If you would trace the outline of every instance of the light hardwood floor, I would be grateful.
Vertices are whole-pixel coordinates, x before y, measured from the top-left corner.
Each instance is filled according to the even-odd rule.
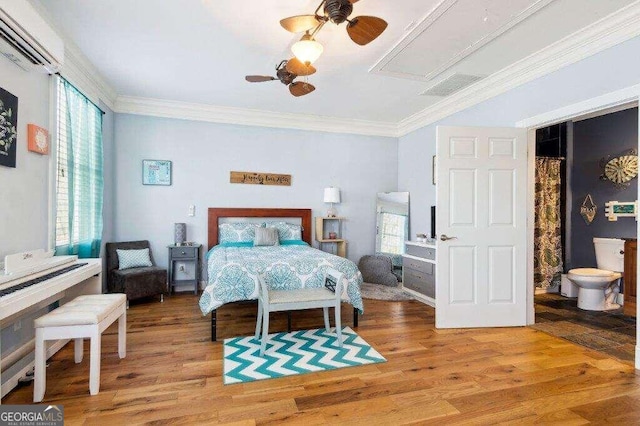
[[[209,317],[202,317],[193,294],[168,297],[163,304],[154,301],[132,305],[128,312],[128,339],[127,358],[120,360],[117,354],[117,337],[114,326],[103,335],[101,388],[99,395],[91,397],[88,391],[88,344],[83,364],[73,364],[73,345],[68,345],[50,360],[44,403],[64,404],[66,424],[127,425],[147,422],[161,424],[337,424],[394,425],[410,423],[431,424],[461,423],[465,424],[534,423],[584,424],[589,423],[640,424],[640,379],[632,365],[529,328],[496,329],[438,330],[434,329],[434,309],[415,301],[401,302],[364,301],[366,313],[356,331],[387,359],[386,363],[228,386],[222,384],[222,342],[209,342]],[[219,310],[219,338],[251,334],[255,325],[256,304],[235,304]],[[309,328],[322,326],[321,310],[294,314],[293,327]],[[32,402],[33,386],[26,386],[12,392],[3,399],[3,404],[24,404]],[[285,315],[273,314],[272,332],[285,329]],[[344,306],[345,325],[350,325],[350,306]]]

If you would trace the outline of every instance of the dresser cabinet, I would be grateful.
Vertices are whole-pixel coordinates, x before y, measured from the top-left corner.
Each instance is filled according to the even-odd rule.
[[[406,242],[403,258],[403,288],[414,296],[432,306],[435,306],[435,284],[436,262],[436,253],[435,242],[432,244],[428,243]]]
[[[627,302],[636,303],[637,293],[637,239],[625,239],[624,254],[624,281],[623,285],[624,289],[623,293],[625,303]]]

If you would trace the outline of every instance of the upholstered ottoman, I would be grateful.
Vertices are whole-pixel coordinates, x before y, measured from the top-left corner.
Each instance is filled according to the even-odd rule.
[[[39,318],[34,321],[36,332],[34,383],[34,402],[41,402],[44,396],[46,387],[46,340],[75,339],[75,363],[81,363],[83,356],[83,338],[90,338],[90,376],[89,380],[90,394],[95,395],[99,392],[100,380],[101,333],[118,319],[118,352],[120,358],[124,358],[126,354],[126,294],[101,294],[80,296]]]
[[[393,273],[393,267],[391,257],[384,255],[365,255],[359,260],[358,267],[363,277],[364,282],[394,287],[398,287],[398,279]]]

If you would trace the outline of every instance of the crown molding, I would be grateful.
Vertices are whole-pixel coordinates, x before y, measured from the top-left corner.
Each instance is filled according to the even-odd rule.
[[[536,79],[630,39],[640,35],[640,0],[630,5],[501,70],[466,88],[396,123],[349,119],[248,109],[125,96],[117,96],[114,112],[170,118],[243,125],[377,136],[400,137]]]
[[[316,131],[334,133],[342,133],[373,136],[398,137],[397,123],[372,121],[300,114],[273,112],[260,110],[202,104],[147,98],[124,96],[117,96],[114,112],[120,113],[209,122],[241,125]]]
[[[170,118],[242,125],[388,137],[400,137],[506,92],[516,87],[572,64],[620,43],[640,35],[640,0],[499,71],[396,123],[277,112],[118,95],[115,89],[110,85],[70,38],[55,24],[39,1],[29,0],[41,15],[61,36],[65,44],[65,62],[63,66],[62,75],[78,87],[94,102],[102,101],[114,112]],[[442,4],[449,5],[458,0],[442,0]],[[404,39],[395,48],[409,39]]]
[[[112,110],[114,110],[117,97],[117,93],[115,89],[107,83],[95,67],[89,61],[75,44],[65,39],[65,61],[60,74],[71,82],[77,87],[82,90],[83,94],[97,104],[100,100]]]
[[[30,0],[30,3],[40,15],[54,30],[63,41],[65,49],[65,59],[60,74],[76,86],[93,102],[97,104],[101,101],[113,111],[118,92],[108,83],[97,69],[82,52],[73,41],[56,23],[51,17],[46,8],[42,5],[40,1]]]
[[[558,70],[632,38],[640,35],[640,0],[630,5],[525,58],[446,98],[399,122],[398,133],[402,136],[499,95],[523,84]]]
[[[600,115],[604,111],[610,113],[638,106],[638,100],[640,97],[640,84],[616,91],[567,106],[522,120],[516,123],[516,127],[522,128],[545,127],[554,124],[564,122],[570,120],[576,121],[595,117]]]

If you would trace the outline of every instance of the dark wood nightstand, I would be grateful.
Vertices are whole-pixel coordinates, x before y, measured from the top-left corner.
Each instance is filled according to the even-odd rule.
[[[200,256],[201,244],[195,244],[197,245],[185,246],[168,245],[168,268],[169,294],[173,293],[175,285],[183,284],[194,284],[194,294],[198,295],[199,284],[201,271]],[[174,280],[176,262],[184,263],[193,261],[195,270],[195,279],[181,280]]]

